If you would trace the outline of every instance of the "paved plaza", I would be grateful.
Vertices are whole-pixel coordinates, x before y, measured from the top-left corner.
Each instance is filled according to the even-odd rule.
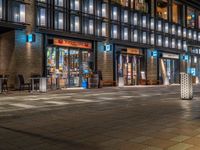
[[[180,100],[180,91],[179,86],[158,86],[156,87],[141,87],[107,88],[87,90],[67,90],[52,92],[48,92],[47,94],[11,93],[4,95],[0,95],[0,150],[200,150],[200,86],[194,86],[195,96],[192,101]]]

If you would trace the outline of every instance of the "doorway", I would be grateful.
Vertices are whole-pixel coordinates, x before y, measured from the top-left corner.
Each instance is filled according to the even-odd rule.
[[[179,82],[180,71],[179,70],[179,61],[174,59],[169,59],[161,58],[159,64],[160,62],[159,73],[159,77],[163,84],[164,84],[165,80],[166,81],[170,84],[178,84]]]
[[[140,59],[139,57],[135,55],[121,54],[118,57],[118,78],[121,77],[123,77],[124,83],[124,85],[128,86],[131,85],[138,85],[138,81],[140,77],[139,78],[140,66]]]

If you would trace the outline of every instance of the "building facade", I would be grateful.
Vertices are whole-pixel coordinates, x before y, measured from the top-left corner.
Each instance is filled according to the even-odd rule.
[[[49,83],[53,84],[57,87],[80,87],[86,73],[101,71],[105,82],[111,83],[115,83],[120,86],[130,85],[165,84],[170,84],[179,83],[180,79],[180,72],[192,73],[194,82],[198,82],[200,67],[200,8],[198,0],[193,0],[189,1],[183,0],[0,0],[0,74],[10,74],[9,83],[12,88],[16,85],[16,74],[23,74],[28,79],[33,74],[38,74],[49,77]]]

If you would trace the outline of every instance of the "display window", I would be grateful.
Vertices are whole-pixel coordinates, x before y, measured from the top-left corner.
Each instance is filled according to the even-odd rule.
[[[47,50],[47,74],[49,78],[49,85],[53,86],[54,87],[64,88],[73,87],[80,87],[84,77],[84,74],[89,74],[87,73],[92,72],[93,67],[92,56],[92,50],[74,48],[64,47],[48,47]]]
[[[172,14],[172,19],[174,23],[178,23],[181,24],[181,20],[182,16],[180,15],[184,14],[182,12],[182,5],[174,2],[172,6],[172,12],[173,16]]]
[[[195,17],[196,19],[195,10],[193,8],[189,7],[187,7],[187,27],[194,28],[195,26]]]
[[[160,0],[158,1],[157,2],[157,8],[156,9],[158,17],[159,17],[166,20],[168,19],[168,0]]]

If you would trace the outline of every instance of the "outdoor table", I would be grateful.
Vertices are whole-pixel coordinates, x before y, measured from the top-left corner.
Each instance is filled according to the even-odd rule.
[[[47,78],[45,77],[33,77],[31,78],[30,78],[32,86],[30,87],[32,87],[31,91],[34,92],[35,91],[34,86],[34,84],[35,80],[39,80],[39,92],[46,92],[47,90],[47,80],[46,82]]]
[[[8,78],[0,78],[0,93],[1,95],[3,88],[2,90],[3,86],[2,88],[3,81],[7,79]]]

